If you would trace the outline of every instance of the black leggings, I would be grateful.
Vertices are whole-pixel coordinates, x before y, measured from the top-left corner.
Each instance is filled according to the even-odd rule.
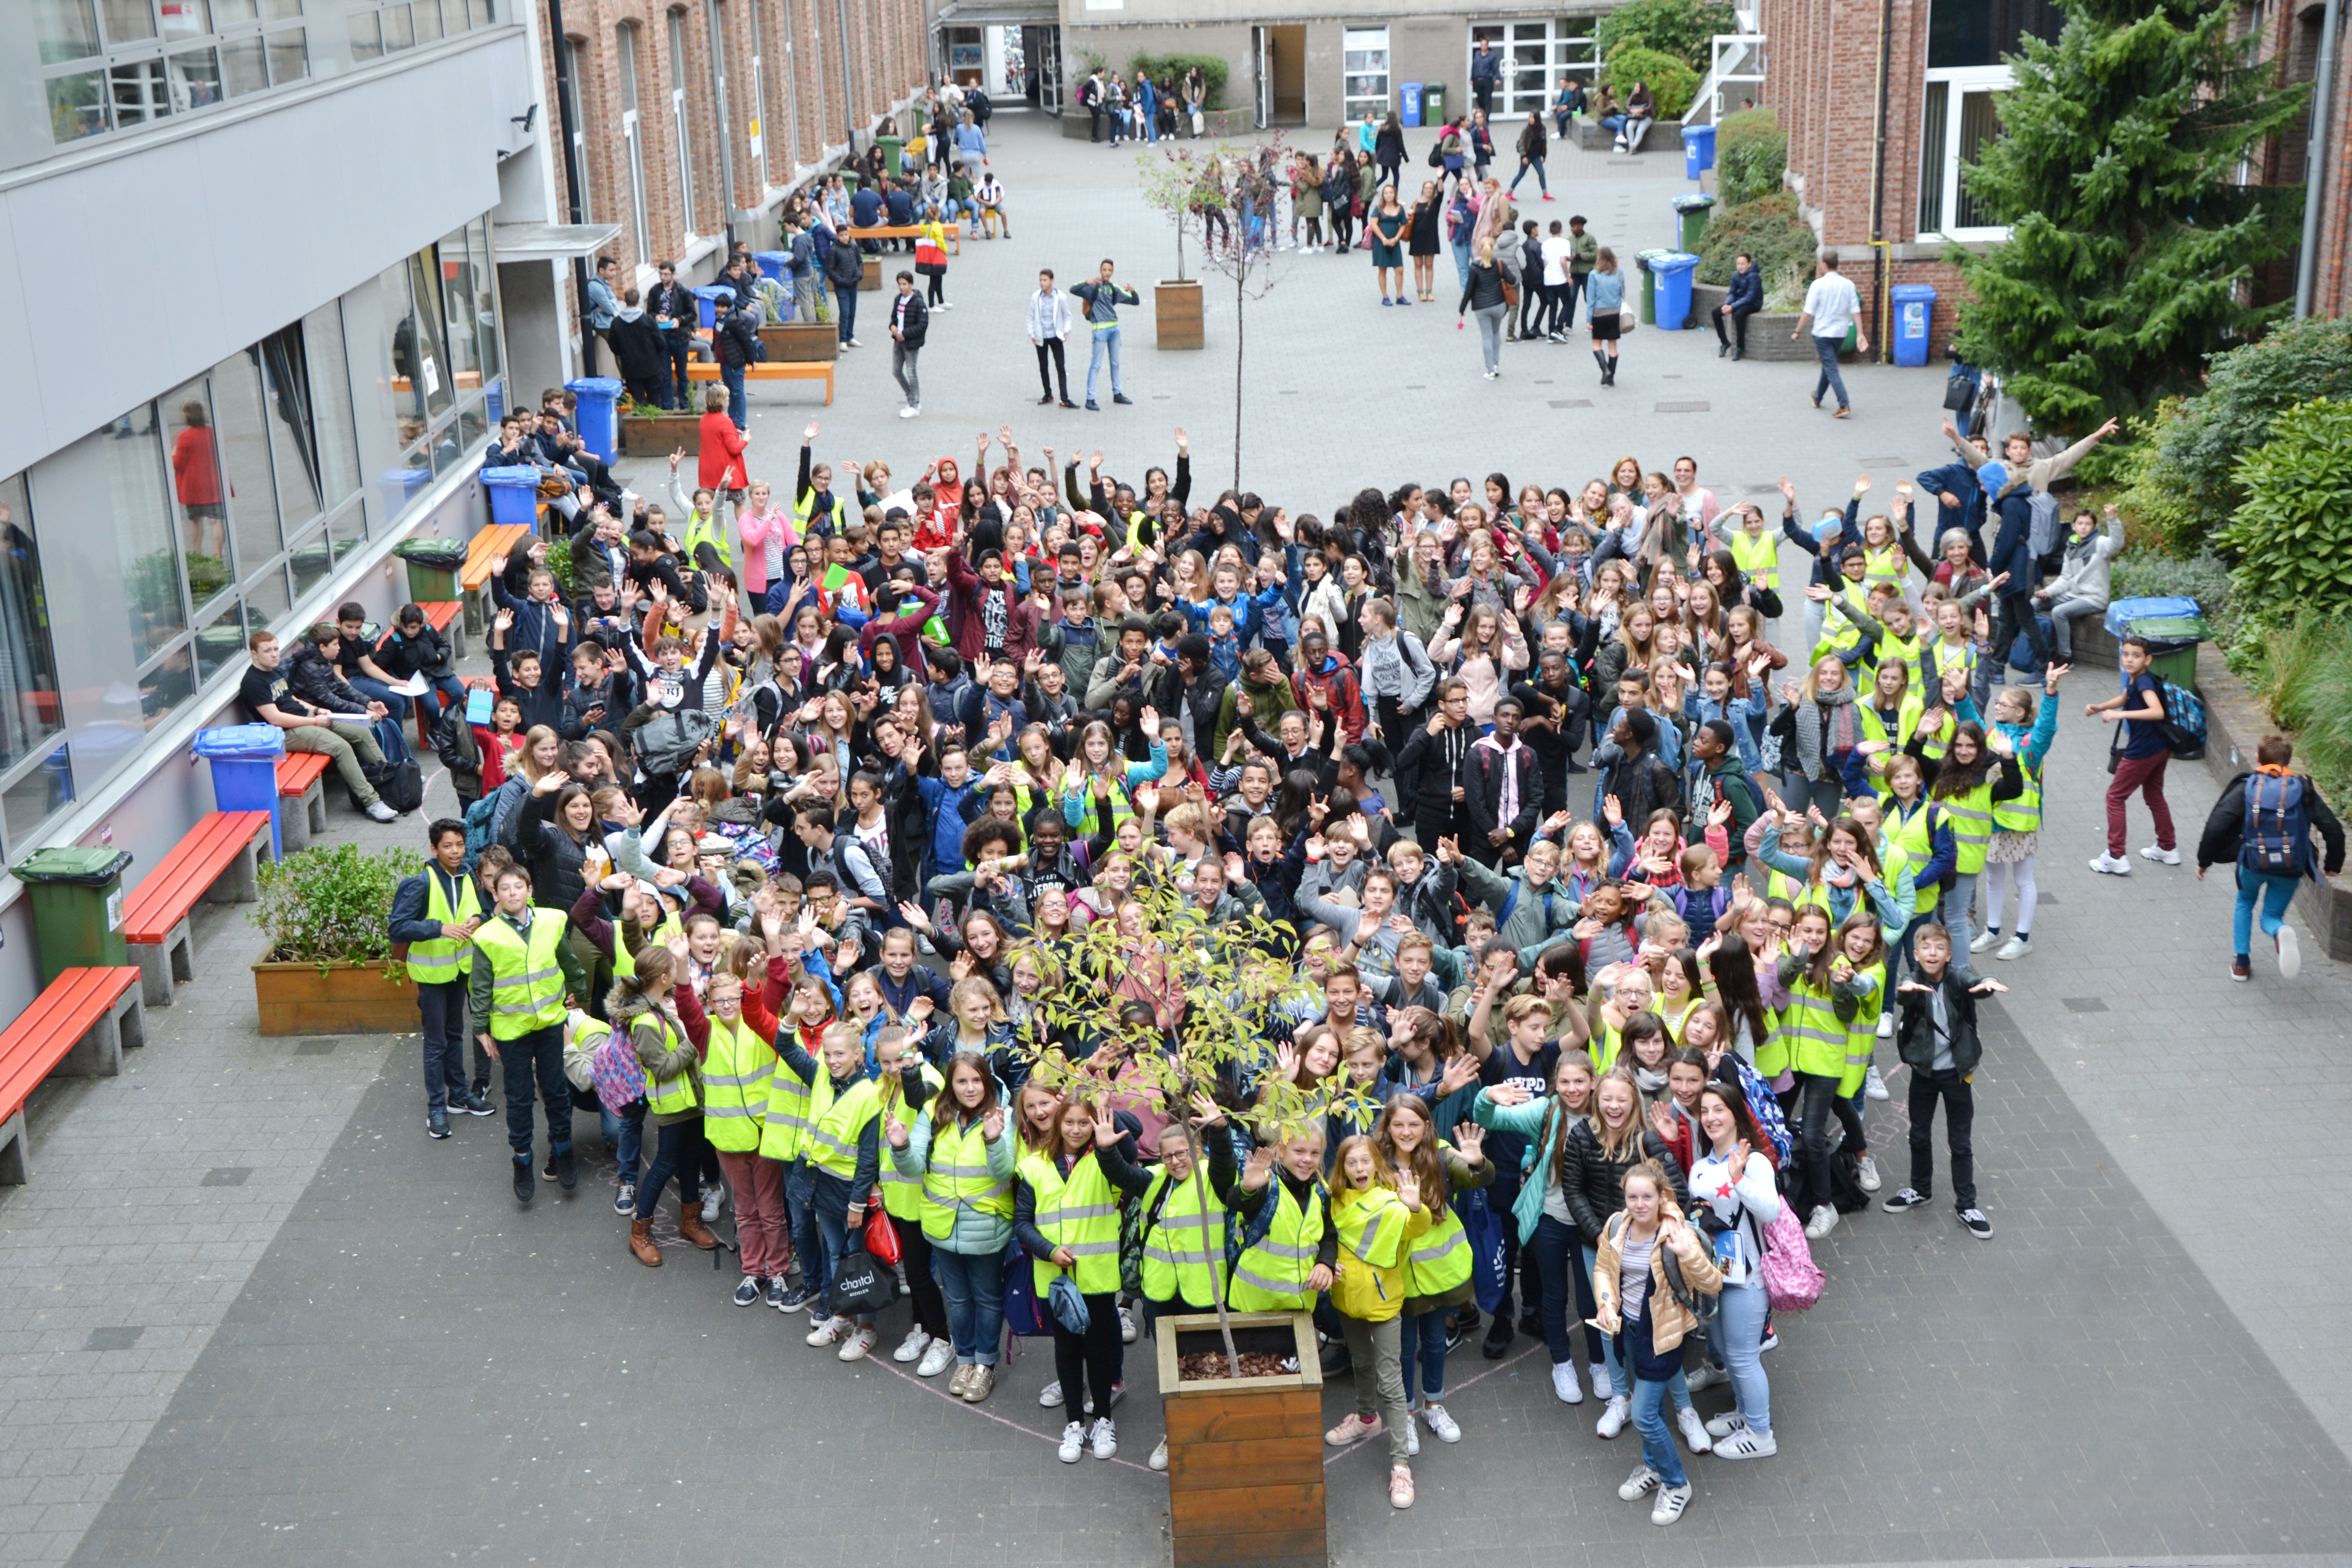
[[[1334,247],[1343,252],[1349,248],[1353,241],[1354,225],[1351,204],[1332,205],[1328,209],[1330,226]]]
[[[1065,1406],[1071,1421],[1110,1416],[1111,1389],[1117,1380],[1122,1347],[1120,1324],[1116,1307],[1116,1292],[1084,1295],[1089,1322],[1084,1335],[1073,1334],[1056,1320],[1051,1320],[1056,1374],[1062,1388]],[[1090,1413],[1083,1399],[1090,1384],[1094,1397]]]
[[[927,304],[937,305],[944,300],[944,273],[927,273],[928,281]]]
[[[892,1215],[889,1223],[899,1242],[916,1327],[944,1343],[950,1341],[950,1328],[943,1294],[933,1272],[931,1244],[919,1220],[905,1220]]]
[[[1801,1206],[1807,1217],[1815,1208],[1831,1204],[1830,1123],[1833,1117],[1845,1132],[1845,1140],[1857,1158],[1867,1150],[1861,1116],[1850,1099],[1838,1093],[1842,1075],[1819,1075],[1799,1072],[1792,1097],[1801,1119],[1801,1142],[1804,1158],[1805,1189]]]

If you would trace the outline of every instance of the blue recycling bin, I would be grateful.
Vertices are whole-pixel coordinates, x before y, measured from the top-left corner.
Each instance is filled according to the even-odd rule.
[[[617,452],[616,402],[624,388],[622,381],[608,377],[587,377],[566,382],[566,389],[578,397],[576,415],[578,431],[585,446],[607,463],[614,461]]]
[[[209,762],[217,809],[226,812],[260,810],[270,813],[273,858],[283,854],[280,802],[276,781],[276,763],[285,753],[283,731],[274,725],[257,723],[200,730],[194,738],[193,751]]]
[[[381,473],[378,480],[379,495],[388,519],[398,519],[414,499],[432,482],[433,476],[429,468],[401,468]]]
[[[715,300],[723,294],[732,300],[734,293],[733,289],[714,285],[694,287],[692,291],[698,298],[700,327],[706,330],[715,329]]]
[[[772,250],[754,253],[753,258],[761,272],[770,279],[789,288],[790,252],[785,250]]]
[[[509,468],[484,467],[479,477],[489,497],[493,524],[502,526],[519,523],[535,531],[539,474],[535,468],[519,466]]]
[[[1903,367],[1921,367],[1927,363],[1930,327],[1937,289],[1927,285],[1899,285],[1891,289],[1895,318],[1894,337],[1894,363]]]
[[[1420,128],[1423,124],[1423,86],[1420,81],[1402,83],[1400,89],[1402,124],[1407,128]]]
[[[1685,173],[1687,179],[1697,180],[1703,172],[1715,166],[1715,143],[1717,128],[1712,125],[1685,125],[1682,130],[1685,154]]]
[[[1694,273],[1700,258],[1689,252],[1676,251],[1657,258],[1651,262],[1651,269],[1657,279],[1656,325],[1664,331],[1685,331],[1690,318]]]

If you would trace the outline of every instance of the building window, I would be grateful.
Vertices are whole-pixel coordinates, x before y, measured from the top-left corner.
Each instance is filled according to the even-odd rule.
[[[214,107],[228,100],[306,77],[307,50],[300,0],[35,0],[32,9],[53,142],[63,143]]]
[[[1391,104],[1389,31],[1382,29],[1347,30],[1343,34],[1343,88],[1342,118],[1349,122],[1382,120]]]
[[[642,133],[639,116],[637,27],[625,25],[615,29],[622,102],[622,131],[626,151],[631,191],[632,253],[637,265],[644,266],[655,253],[651,245],[651,231],[647,217],[646,187]]]
[[[772,185],[763,128],[768,116],[764,85],[762,35],[758,0],[754,0],[746,12],[751,52],[751,116],[747,130],[749,147],[754,160],[757,177],[757,195],[763,201]]]
[[[1593,36],[1592,17],[1475,24],[1470,29],[1464,68],[1465,89],[1479,42],[1483,39],[1503,58],[1489,122],[1497,125],[1545,109],[1560,77],[1576,76],[1589,87],[1594,83],[1599,65]],[[1460,109],[1475,106],[1475,93],[1463,99]]]
[[[498,312],[486,218],[477,219],[381,275],[380,284],[389,340],[400,468],[379,481],[387,515],[398,517],[436,474],[448,472],[474,452],[485,436],[491,400],[503,401]]]
[[[47,749],[46,743],[64,731],[64,716],[33,518],[22,474],[0,479],[0,776],[5,776]]]
[[[1929,17],[1927,63],[1922,100],[1921,156],[1917,235],[1967,241],[1998,240],[2006,237],[2007,227],[1992,222],[1964,188],[1961,170],[1975,162],[1981,146],[1998,134],[1997,95],[2011,87],[2013,74],[2000,58],[2016,52],[2027,35],[2055,43],[2064,17],[2048,0],[1971,0],[1968,5],[1944,0],[1932,7]]]
[[[491,24],[493,20],[491,0],[398,0],[392,4],[380,4],[375,0],[352,0],[347,16],[353,62],[363,63]],[[290,5],[299,9],[299,0],[262,0],[263,5]]]
[[[588,131],[581,102],[582,54],[576,41],[567,37],[559,41],[563,57],[562,91],[572,132],[567,154],[579,175],[580,208],[577,221],[583,223],[594,222],[594,184],[588,151]]]
[[[691,151],[686,100],[686,38],[684,12],[675,11],[668,13],[670,99],[678,165],[684,239],[690,244],[697,231]]]
[[[725,226],[732,221],[729,216],[738,205],[738,192],[732,160],[733,146],[730,110],[730,102],[727,74],[727,43],[724,8],[719,0],[707,0],[706,21],[709,46],[713,103],[723,202],[716,226]]]

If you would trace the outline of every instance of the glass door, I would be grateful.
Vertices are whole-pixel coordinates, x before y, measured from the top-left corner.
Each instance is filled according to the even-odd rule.
[[[1391,104],[1391,58],[1388,29],[1350,29],[1343,32],[1343,84],[1342,118],[1349,122],[1383,119]]]

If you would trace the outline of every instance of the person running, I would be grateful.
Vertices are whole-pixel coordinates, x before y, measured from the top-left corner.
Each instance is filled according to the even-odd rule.
[[[1686,1294],[1718,1295],[1724,1279],[1698,1232],[1685,1221],[1676,1197],[1680,1184],[1660,1162],[1648,1158],[1630,1166],[1622,1180],[1624,1205],[1598,1234],[1592,1274],[1596,1304],[1595,1323],[1616,1342],[1616,1356],[1633,1381],[1633,1418],[1642,1439],[1643,1460],[1617,1492],[1629,1502],[1657,1491],[1650,1519],[1659,1527],[1674,1524],[1686,1509],[1694,1494],[1664,1414],[1669,1380],[1681,1374],[1681,1345],[1699,1326],[1698,1318],[1673,1289],[1669,1256]]]
[[[1339,1314],[1355,1371],[1357,1410],[1324,1435],[1327,1445],[1341,1448],[1387,1429],[1391,1461],[1389,1494],[1392,1508],[1412,1507],[1415,1491],[1409,1459],[1418,1447],[1411,1441],[1412,1418],[1401,1370],[1400,1320],[1405,1302],[1407,1249],[1423,1245],[1435,1201],[1425,1204],[1413,1167],[1385,1168],[1374,1138],[1358,1134],[1341,1140],[1331,1176],[1329,1204],[1340,1247],[1331,1294],[1333,1309]],[[1443,1324],[1437,1329],[1442,1354]]]
[[[2235,863],[2237,892],[2233,915],[2232,981],[2249,981],[2252,929],[2258,905],[2263,932],[2273,939],[2282,978],[2294,978],[2300,970],[2299,937],[2286,918],[2295,888],[2306,877],[2315,880],[2323,864],[2310,839],[2314,829],[2326,840],[2324,871],[2332,877],[2344,868],[2347,841],[2340,823],[2309,775],[2291,773],[2292,742],[2274,732],[2258,741],[2255,770],[2234,776],[2211,811],[2199,845],[2197,875],[2200,882],[2211,864]]]
[[[1915,973],[1898,987],[1898,1051],[1912,1073],[1907,1101],[1910,1126],[1911,1175],[1909,1184],[1880,1205],[1887,1213],[1900,1213],[1927,1204],[1932,1198],[1932,1129],[1937,1104],[1943,1103],[1956,1212],[1960,1223],[1978,1239],[1990,1239],[1994,1229],[1977,1204],[1972,1141],[1974,1108],[1972,1077],[1982,1057],[1976,1018],[1976,997],[2007,991],[1998,979],[1970,981],[1948,968],[1954,951],[1951,933],[1938,924],[1922,925],[1914,939]]]
[[[2084,705],[2085,716],[2122,725],[2114,749],[2113,776],[2105,795],[2107,846],[2105,853],[2089,862],[2093,871],[2127,877],[2132,868],[2126,858],[2128,803],[2134,793],[2143,794],[2154,823],[2157,839],[2140,851],[2145,859],[2173,867],[2180,864],[2172,818],[2162,789],[2171,749],[2163,727],[2167,715],[2161,682],[2148,671],[2150,650],[2143,637],[2126,637],[2119,647],[2121,691],[2116,696]]]

